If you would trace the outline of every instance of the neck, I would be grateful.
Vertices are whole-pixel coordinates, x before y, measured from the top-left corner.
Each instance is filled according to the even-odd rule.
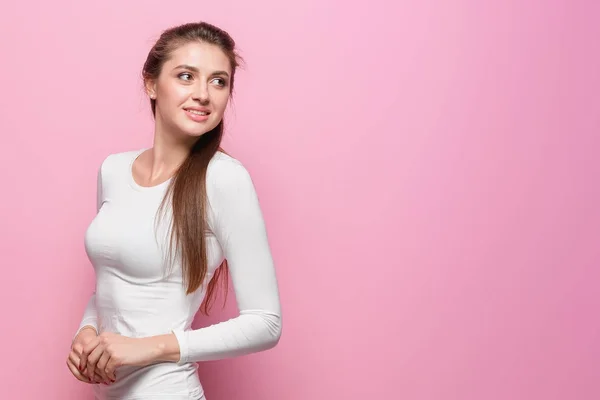
[[[175,171],[187,157],[192,147],[195,142],[196,138],[186,138],[183,140],[176,135],[167,133],[158,120],[156,122],[153,146],[148,152],[148,156],[147,160],[150,168],[150,179],[157,178],[167,175],[168,176],[172,175]]]

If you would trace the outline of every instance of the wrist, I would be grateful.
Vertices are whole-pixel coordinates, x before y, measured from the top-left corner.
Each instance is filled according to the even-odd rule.
[[[172,334],[159,335],[147,338],[149,340],[149,344],[153,350],[155,361],[162,362],[178,362],[180,358],[180,352],[179,345],[177,339],[175,335],[171,333]]]
[[[94,326],[90,325],[86,325],[80,329],[78,333],[80,333],[84,331],[85,330],[92,330],[96,335],[98,334],[97,330]]]

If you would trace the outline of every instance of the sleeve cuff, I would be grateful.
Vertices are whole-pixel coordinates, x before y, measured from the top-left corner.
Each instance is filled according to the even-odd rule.
[[[187,333],[180,329],[176,329],[171,331],[175,336],[177,340],[179,345],[180,357],[179,361],[177,361],[176,365],[182,365],[188,363],[188,346]]]

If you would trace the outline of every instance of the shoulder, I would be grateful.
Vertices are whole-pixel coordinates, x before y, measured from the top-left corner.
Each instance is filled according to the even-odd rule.
[[[131,150],[113,153],[110,153],[102,159],[98,168],[99,170],[99,174],[104,177],[109,176],[114,173],[118,174],[123,172],[123,170],[129,168],[137,156],[142,153],[146,149],[134,149],[136,150]]]
[[[208,166],[206,179],[207,187],[207,192],[209,196],[217,197],[222,196],[233,196],[245,194],[254,194],[254,185],[250,173],[243,163],[229,155],[219,151],[212,158]]]
[[[208,165],[207,174],[207,183],[210,185],[215,185],[220,187],[224,187],[230,185],[243,184],[252,180],[249,172],[242,162],[226,154],[219,151],[213,157]]]

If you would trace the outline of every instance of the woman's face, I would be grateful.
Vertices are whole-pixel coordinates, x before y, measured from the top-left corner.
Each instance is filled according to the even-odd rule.
[[[145,83],[150,97],[156,99],[156,120],[163,130],[196,138],[213,129],[222,120],[230,94],[230,79],[232,74],[230,61],[221,49],[214,45],[198,42],[193,42],[181,46],[171,53],[170,58],[165,62],[157,80]]]

